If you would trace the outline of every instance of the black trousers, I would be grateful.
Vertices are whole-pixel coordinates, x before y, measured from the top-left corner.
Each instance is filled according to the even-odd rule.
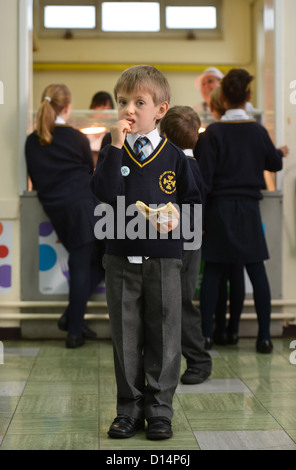
[[[225,269],[221,279],[219,290],[219,296],[217,306],[215,313],[215,328],[216,334],[222,336],[226,334],[231,335],[238,334],[241,313],[242,313],[245,295],[244,268],[244,264],[233,264],[225,265]],[[228,280],[230,285],[229,300],[229,309],[230,317],[228,323],[226,321],[228,290]]]
[[[246,264],[245,266],[253,288],[254,301],[258,320],[258,340],[270,340],[270,327],[271,305],[271,297],[268,279],[263,260],[262,262]],[[213,319],[217,306],[220,282],[225,271],[225,265],[222,263],[217,263],[205,262],[205,265],[201,290],[201,296],[200,300],[201,304],[202,323],[203,335],[208,338],[212,338],[212,325]]]
[[[205,341],[202,333],[201,320],[201,315],[200,311],[193,303],[194,296],[199,274],[201,257],[201,249],[184,251],[183,252],[182,260],[183,264],[181,271],[182,297],[182,337],[181,341],[182,347],[182,353],[186,359],[187,363],[187,368],[198,369],[210,374],[212,369],[212,360],[210,354],[204,349]]]
[[[103,262],[106,272],[106,290],[112,337],[117,388],[117,414],[125,414],[137,418],[149,418],[157,416],[162,416],[171,419],[173,415],[172,401],[174,393],[179,381],[181,354],[181,288],[180,273],[182,261],[177,259],[161,258],[143,258],[143,264],[131,264],[126,257],[116,256],[105,254]]]
[[[104,252],[104,246],[102,242],[94,241],[70,251],[68,260],[70,281],[69,294],[69,303],[65,313],[68,318],[68,333],[80,337],[82,333],[83,321],[84,316],[88,299],[98,285],[104,278],[104,270],[102,266],[102,260]]]

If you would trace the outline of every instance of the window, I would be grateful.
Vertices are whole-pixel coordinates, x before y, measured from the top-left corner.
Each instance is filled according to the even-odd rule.
[[[155,37],[179,37],[193,31],[196,36],[217,37],[221,32],[221,18],[222,0],[177,0],[141,1],[87,0],[83,2],[79,0],[35,0],[35,8],[39,21],[39,34],[49,36],[55,36],[63,34],[68,30],[72,30],[76,37],[81,36],[100,36],[139,35],[148,34]]]
[[[215,7],[184,6],[167,6],[166,9],[166,27],[169,29],[215,29],[217,26],[217,16]]]
[[[96,27],[96,10],[94,6],[74,6],[46,5],[44,8],[44,28],[55,28],[78,29],[76,28],[85,29],[92,29]]]
[[[102,5],[102,30],[104,31],[123,32],[121,31],[130,32],[156,32],[160,30],[160,7],[159,2],[104,2]]]

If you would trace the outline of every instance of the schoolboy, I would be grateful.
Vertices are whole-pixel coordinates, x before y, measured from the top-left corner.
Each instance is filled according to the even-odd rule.
[[[181,272],[182,298],[182,335],[181,339],[182,349],[182,353],[186,359],[187,367],[181,378],[182,384],[200,384],[210,376],[212,369],[212,362],[210,354],[205,349],[205,340],[202,334],[201,323],[201,315],[199,310],[193,303],[193,299],[200,269],[201,253],[200,247],[196,249],[183,250],[182,260],[183,264]],[[160,130],[161,134],[167,137],[169,141],[181,148],[187,157],[197,184],[202,194],[202,179],[197,161],[193,155],[193,150],[198,139],[198,133],[201,123],[198,115],[190,106],[176,106],[169,109],[165,116],[160,123]]]
[[[180,273],[182,261],[182,238],[174,236],[175,220],[162,224],[155,224],[160,232],[167,231],[164,235],[142,237],[131,239],[121,231],[107,239],[104,261],[106,272],[106,292],[112,336],[117,390],[117,416],[111,425],[108,433],[111,438],[125,438],[133,436],[139,428],[143,430],[146,418],[148,424],[146,435],[147,439],[166,439],[172,436],[171,420],[173,415],[172,400],[179,378],[181,351],[181,290]],[[148,205],[155,204],[178,203],[179,207],[183,202],[192,206],[201,203],[200,195],[187,160],[182,151],[159,135],[156,125],[168,110],[170,98],[170,87],[165,77],[155,67],[144,65],[132,67],[124,71],[116,84],[114,93],[118,107],[119,120],[111,129],[112,142],[100,152],[95,173],[90,184],[100,200],[114,207],[114,222],[124,215],[117,212],[119,196],[124,196],[126,208],[140,200]],[[144,160],[140,161],[132,147],[139,136],[148,138],[149,142],[143,148]],[[126,227],[130,219],[126,218]]]

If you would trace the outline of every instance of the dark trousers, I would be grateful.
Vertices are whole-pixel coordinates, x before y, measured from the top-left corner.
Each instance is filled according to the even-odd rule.
[[[258,320],[258,340],[270,340],[270,334],[271,299],[269,284],[264,264],[264,262],[245,264],[245,266],[253,288],[254,301]],[[203,335],[208,338],[212,338],[212,327],[213,317],[216,310],[218,299],[220,282],[222,278],[226,265],[222,263],[214,263],[206,262],[205,265],[201,290],[201,305],[202,323]]]
[[[68,259],[70,281],[69,294],[69,304],[65,312],[68,318],[68,333],[81,338],[83,324],[83,320],[88,299],[98,285],[104,278],[104,270],[102,266],[102,259],[104,252],[104,247],[102,243],[94,241],[69,252],[69,261]]]
[[[181,354],[181,285],[180,278],[181,260],[164,258],[143,258],[143,264],[132,264],[124,257],[105,254],[103,262],[106,272],[106,290],[113,346],[115,370],[117,386],[117,413],[131,416],[136,418],[162,416],[171,419],[173,414],[172,402],[174,393],[179,381]]]
[[[187,363],[187,368],[198,369],[210,374],[212,369],[212,362],[210,354],[204,349],[205,341],[202,333],[201,322],[201,314],[199,309],[193,304],[193,300],[197,283],[200,268],[201,254],[201,249],[197,250],[193,250],[183,251],[183,255],[182,259],[183,265],[181,271],[182,299],[182,337],[181,341],[182,347],[182,353],[186,359]]]
[[[232,264],[226,265],[221,280],[219,290],[219,296],[217,306],[215,313],[215,330],[217,335],[221,336],[225,334],[231,335],[238,334],[241,313],[242,313],[245,295],[244,268],[244,264],[236,264]],[[230,285],[229,300],[229,310],[230,316],[228,326],[226,320],[227,307],[228,291],[228,280]]]

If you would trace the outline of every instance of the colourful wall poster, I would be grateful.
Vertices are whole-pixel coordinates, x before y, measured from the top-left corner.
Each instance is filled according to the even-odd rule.
[[[68,294],[69,290],[68,252],[59,240],[57,235],[53,228],[52,224],[49,222],[42,222],[39,226],[39,291],[44,294],[50,295],[57,294]]]
[[[12,282],[12,224],[9,222],[0,222],[0,294],[7,294],[11,292]]]
[[[47,295],[62,294],[69,294],[69,274],[68,259],[69,255],[67,251],[60,241],[50,221],[39,223],[39,291],[43,294]],[[98,294],[105,294],[105,285],[103,281],[94,292]]]

